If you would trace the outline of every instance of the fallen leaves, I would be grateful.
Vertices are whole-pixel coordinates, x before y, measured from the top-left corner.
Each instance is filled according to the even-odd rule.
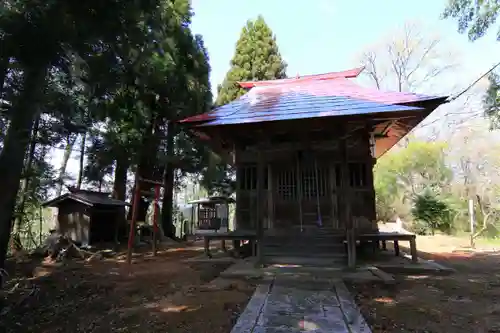
[[[397,283],[393,286],[388,286],[377,284],[354,284],[350,285],[354,292],[358,305],[374,333],[405,332],[444,332],[451,333],[474,332],[500,332],[499,326],[500,320],[500,307],[495,306],[500,300],[500,255],[488,253],[474,254],[459,252],[451,253],[453,246],[446,245],[451,251],[444,253],[431,253],[436,250],[428,236],[425,245],[418,245],[421,250],[428,253],[428,258],[443,262],[448,266],[455,268],[457,272],[449,276],[421,276],[417,278],[413,276],[396,276]],[[444,237],[440,236],[440,242],[443,250]]]
[[[73,333],[86,332],[100,333],[115,332],[170,332],[174,333],[189,332],[204,332],[225,333],[229,331],[253,292],[253,286],[242,282],[212,281],[228,265],[204,264],[194,264],[189,266],[181,260],[200,253],[185,251],[163,251],[156,257],[136,256],[131,275],[120,261],[104,259],[94,262],[83,262],[69,266],[57,265],[47,262],[35,271],[36,277],[30,279],[30,283],[37,287],[38,293],[20,306],[11,309],[5,320],[0,321],[0,330],[7,332],[69,332]],[[19,287],[8,298],[7,304],[13,304],[24,295]],[[12,281],[12,287],[18,282]]]

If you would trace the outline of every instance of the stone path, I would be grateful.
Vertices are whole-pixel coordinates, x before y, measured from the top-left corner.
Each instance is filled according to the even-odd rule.
[[[279,333],[283,332],[293,333],[298,332],[321,333],[372,333],[358,309],[350,293],[342,281],[334,281],[328,286],[317,286],[313,283],[292,286],[275,279],[271,283],[259,285],[244,311],[230,333]]]

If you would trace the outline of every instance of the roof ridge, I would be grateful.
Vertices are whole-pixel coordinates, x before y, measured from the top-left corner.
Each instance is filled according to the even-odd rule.
[[[319,74],[312,74],[308,75],[289,78],[272,80],[256,81],[244,81],[236,82],[243,88],[251,88],[261,86],[266,86],[286,84],[303,82],[316,81],[330,80],[342,78],[356,78],[364,69],[364,67],[359,67],[348,70],[336,72],[332,72]]]

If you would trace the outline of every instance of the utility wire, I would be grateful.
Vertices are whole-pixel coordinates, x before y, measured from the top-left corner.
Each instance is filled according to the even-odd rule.
[[[451,102],[457,99],[465,93],[467,92],[473,87],[482,79],[488,75],[499,66],[500,66],[500,62],[499,62],[482,75],[468,86],[467,88],[458,94],[448,99],[447,102]]]
[[[456,100],[466,93],[475,86],[478,82],[491,73],[498,67],[500,66],[500,62],[498,62],[486,72],[480,76],[462,91],[456,95],[447,99],[448,103]],[[423,123],[417,128],[421,129],[425,127],[429,126],[445,118],[450,115],[469,114],[471,116],[464,119],[460,124],[462,124],[468,120],[476,118],[484,113],[482,112],[471,113],[467,112],[450,112],[427,123]]]

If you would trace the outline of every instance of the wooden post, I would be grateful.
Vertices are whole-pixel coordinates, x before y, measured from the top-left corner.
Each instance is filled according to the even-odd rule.
[[[268,201],[268,228],[270,229],[274,228],[274,192],[273,175],[271,163],[270,165],[269,162],[267,166],[268,170],[268,197],[267,195]]]
[[[369,159],[366,164],[367,166],[366,170],[367,182],[366,186],[369,188],[370,196],[370,200],[368,209],[370,210],[370,215],[369,219],[372,224],[372,229],[378,230],[376,209],[376,205],[374,181],[374,177],[373,173],[374,167],[376,163],[375,152],[375,140],[372,127],[369,122],[366,126],[364,140],[368,142],[368,153]]]
[[[331,226],[336,229],[339,228],[338,217],[336,214],[337,212],[335,208],[336,208],[336,185],[335,164],[330,164],[329,173],[329,184],[331,212]]]
[[[352,219],[351,204],[351,195],[349,171],[347,147],[347,141],[344,137],[340,142],[341,158],[341,192],[343,197],[342,204],[344,224],[346,231],[346,235],[348,258],[348,268],[355,268],[356,264],[356,237]]]
[[[469,199],[469,203],[468,208],[469,206],[470,225],[470,244],[471,248],[474,248],[475,246],[474,233],[474,204],[472,199]]]
[[[257,265],[262,267],[263,263],[263,218],[262,199],[263,195],[264,175],[264,161],[263,156],[262,147],[260,147],[257,152],[258,156],[257,167],[257,188],[256,213],[257,249]]]
[[[233,220],[233,228],[232,232],[238,230],[239,226],[238,221],[242,222],[241,221],[241,204],[240,206],[238,202],[239,202],[238,198],[241,198],[241,184],[240,182],[242,178],[242,170],[240,164],[239,166],[238,157],[237,153],[236,156],[236,192],[236,197],[237,199],[235,203],[235,209],[234,214],[235,218]]]
[[[400,255],[400,251],[399,242],[398,240],[394,240],[393,242],[395,254],[395,256],[399,256]]]
[[[301,162],[298,156],[296,156],[296,178],[297,188],[296,186],[297,192],[297,198],[299,210],[300,231],[303,232],[303,209],[302,205],[303,201],[303,196],[302,181],[300,164]]]
[[[416,243],[416,236],[415,236],[411,238],[410,239],[410,243],[411,259],[412,263],[418,263],[418,255]]]
[[[135,226],[137,218],[138,212],[138,207],[140,195],[140,178],[139,180],[138,169],[135,176],[135,181],[134,198],[132,206],[132,218],[130,222],[129,237],[128,241],[127,256],[127,263],[130,267],[132,259],[132,252],[135,233]]]
[[[156,184],[158,185],[155,185],[155,192],[153,218],[153,256],[156,256],[157,252],[157,248],[158,230],[158,203],[160,195],[160,185]]]

